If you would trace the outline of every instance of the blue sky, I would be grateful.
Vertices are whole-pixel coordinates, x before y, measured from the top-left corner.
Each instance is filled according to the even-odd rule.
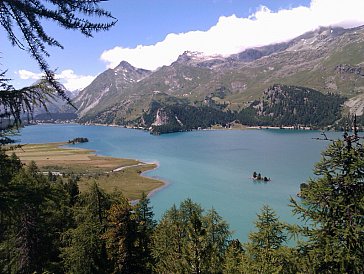
[[[307,31],[315,29],[320,26],[335,26],[352,27],[364,24],[364,0],[197,0],[110,0],[101,6],[111,11],[114,17],[118,19],[117,25],[107,32],[96,33],[93,38],[86,38],[76,32],[63,30],[54,24],[47,23],[46,28],[51,33],[60,41],[65,49],[53,48],[47,48],[52,56],[47,59],[51,67],[55,69],[61,82],[70,90],[84,88],[100,73],[106,69],[114,67],[122,60],[126,60],[134,66],[153,70],[162,65],[168,65],[176,59],[184,50],[199,51],[209,55],[227,55],[241,51],[247,48],[289,40]],[[0,65],[1,70],[8,70],[7,77],[13,79],[12,83],[18,88],[30,84],[40,77],[40,73],[36,63],[28,55],[17,48],[13,48],[7,41],[4,32],[0,31]]]

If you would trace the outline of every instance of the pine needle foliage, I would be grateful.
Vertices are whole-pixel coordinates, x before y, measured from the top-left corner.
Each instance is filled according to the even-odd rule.
[[[322,158],[315,168],[315,173],[318,177],[309,181],[307,185],[301,192],[301,201],[291,200],[294,213],[308,224],[296,227],[296,232],[300,233],[307,241],[303,242],[300,247],[301,256],[305,257],[307,263],[310,267],[309,271],[316,273],[364,273],[364,267],[364,182],[364,149],[355,130],[353,135],[345,134],[343,140],[333,141],[322,154]]]
[[[0,24],[7,34],[8,39],[12,45],[28,52],[32,58],[34,58],[45,75],[45,78],[57,91],[60,96],[69,101],[63,90],[62,85],[56,81],[54,72],[50,67],[46,60],[49,55],[47,48],[49,46],[63,48],[62,44],[52,35],[45,30],[44,25],[45,21],[52,21],[57,23],[61,28],[78,31],[87,37],[92,37],[94,32],[104,31],[109,30],[117,21],[110,13],[99,6],[104,0],[3,0],[0,3]]]
[[[0,130],[5,130],[3,129],[9,128],[14,125],[20,125],[22,117],[26,116],[30,119],[33,112],[36,107],[41,107],[47,110],[47,106],[46,104],[50,99],[54,98],[54,90],[47,85],[45,81],[41,81],[31,86],[20,89],[16,89],[11,85],[9,84],[9,80],[5,76],[6,71],[0,72],[0,122]],[[6,123],[2,121],[6,119],[9,120],[11,119],[13,121]]]

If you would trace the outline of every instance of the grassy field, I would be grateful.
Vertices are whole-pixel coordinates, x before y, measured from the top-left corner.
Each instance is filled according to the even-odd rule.
[[[94,151],[85,149],[71,148],[62,147],[67,143],[48,143],[46,144],[29,144],[15,150],[16,155],[20,158],[23,163],[27,164],[31,161],[35,161],[40,170],[44,172],[56,172],[68,174],[72,173],[80,176],[79,189],[84,192],[87,189],[90,182],[95,182],[99,184],[101,188],[108,192],[115,190],[122,191],[124,195],[130,199],[136,199],[140,197],[142,192],[148,193],[164,185],[164,183],[158,180],[141,176],[141,173],[153,169],[157,167],[156,164],[147,164],[131,159],[127,159],[99,156],[95,155]],[[117,172],[113,170],[123,168]]]

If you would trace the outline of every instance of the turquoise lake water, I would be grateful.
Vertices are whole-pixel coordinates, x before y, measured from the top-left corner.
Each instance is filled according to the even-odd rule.
[[[80,147],[93,149],[100,155],[137,159],[148,162],[155,162],[159,164],[159,168],[149,172],[145,175],[161,179],[168,183],[166,187],[152,195],[151,200],[156,219],[160,218],[167,209],[185,199],[189,198],[199,203],[206,209],[213,207],[229,224],[234,237],[246,242],[249,233],[254,227],[253,223],[261,207],[265,204],[270,205],[284,221],[296,222],[296,218],[292,214],[288,205],[290,196],[295,197],[301,183],[312,177],[314,164],[320,159],[320,152],[330,143],[311,139],[321,136],[319,131],[269,130],[243,130],[199,131],[178,133],[156,136],[140,130],[113,127],[69,125],[41,125],[25,127],[17,138],[21,143],[39,143],[65,141],[78,137],[87,137],[91,142],[76,145]],[[264,176],[270,177],[271,181],[267,183],[255,183],[251,178],[254,171],[260,172]],[[333,138],[339,138],[341,133],[328,133]]]

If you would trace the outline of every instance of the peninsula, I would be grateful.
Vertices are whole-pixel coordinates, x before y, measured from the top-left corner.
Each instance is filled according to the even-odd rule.
[[[27,144],[17,148],[14,152],[24,164],[29,164],[32,160],[36,163],[40,170],[45,174],[51,174],[62,177],[64,176],[75,175],[79,176],[79,188],[81,192],[86,190],[91,182],[95,182],[107,192],[111,192],[115,190],[121,191],[125,196],[131,200],[140,199],[142,192],[149,193],[163,186],[164,182],[155,179],[142,176],[143,173],[156,168],[158,164],[152,163],[144,163],[137,160],[131,159],[116,158],[96,155],[93,150],[76,148],[65,147],[68,142],[59,142],[57,143],[35,144]]]

